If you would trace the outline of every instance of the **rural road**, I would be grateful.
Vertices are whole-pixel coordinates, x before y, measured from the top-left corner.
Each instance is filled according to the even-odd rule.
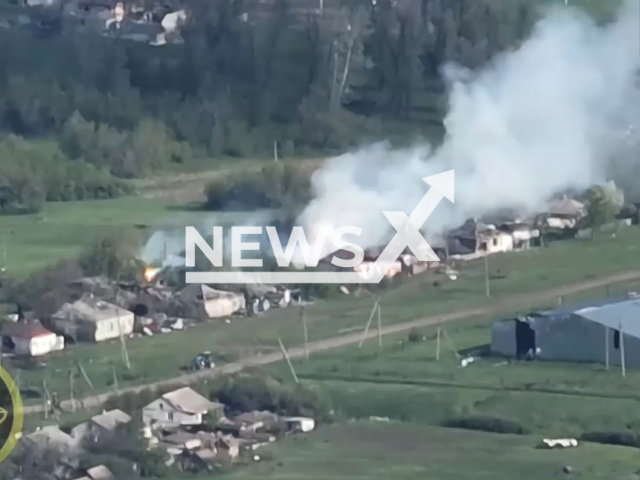
[[[514,295],[506,299],[497,300],[486,305],[427,317],[383,327],[381,331],[382,335],[396,334],[417,327],[424,327],[478,316],[494,314],[510,310],[533,308],[540,304],[560,297],[628,281],[640,280],[640,270],[634,270],[544,291]],[[281,352],[250,357],[209,370],[185,375],[149,384],[121,389],[119,394],[139,392],[149,388],[179,387],[219,376],[238,372],[246,368],[266,365],[284,360]],[[359,343],[363,336],[362,331],[308,343],[309,353],[319,352]],[[86,397],[80,400],[85,408],[94,408],[99,407],[116,394],[112,392]],[[291,359],[305,357],[304,347],[294,347],[287,351]],[[24,414],[35,414],[43,411],[43,405],[24,406]],[[62,410],[69,411],[73,408],[69,399],[61,402]],[[367,339],[376,338],[378,334],[377,329],[367,333]]]

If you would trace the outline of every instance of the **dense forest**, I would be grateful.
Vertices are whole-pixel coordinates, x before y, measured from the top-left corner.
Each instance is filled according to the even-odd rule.
[[[494,0],[390,0],[325,2],[322,14],[306,0],[273,0],[252,2],[239,0],[187,0],[179,5],[191,13],[182,44],[157,47],[64,29],[64,21],[49,22],[46,30],[30,28],[0,29],[0,211],[7,213],[38,210],[43,202],[112,197],[126,193],[129,187],[122,180],[145,176],[179,163],[214,162],[217,157],[269,156],[276,141],[282,156],[336,151],[371,138],[390,137],[393,124],[439,127],[446,104],[445,85],[441,78],[442,67],[452,62],[475,69],[498,52],[516,47],[532,28],[540,5],[529,0],[498,1]]]

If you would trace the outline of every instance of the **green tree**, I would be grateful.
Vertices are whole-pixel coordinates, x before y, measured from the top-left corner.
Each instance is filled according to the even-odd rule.
[[[142,240],[135,230],[128,229],[120,229],[96,236],[80,255],[80,264],[84,272],[89,275],[103,275],[116,280],[134,279],[138,277],[143,267],[140,257],[142,245]]]
[[[587,192],[587,206],[586,225],[591,229],[592,235],[592,239],[595,239],[596,233],[606,224],[612,221],[620,208],[620,201],[617,197],[615,187],[608,186],[597,185],[591,187]]]

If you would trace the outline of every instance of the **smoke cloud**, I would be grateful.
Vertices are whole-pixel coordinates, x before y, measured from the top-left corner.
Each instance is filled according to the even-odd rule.
[[[636,117],[640,103],[635,82],[639,61],[638,2],[627,2],[620,11],[616,21],[603,27],[597,27],[586,14],[574,9],[551,9],[519,49],[499,55],[485,69],[472,73],[451,65],[443,72],[450,85],[450,107],[445,119],[446,135],[442,144],[435,149],[425,144],[402,150],[393,150],[385,142],[331,159],[313,177],[315,197],[300,217],[300,223],[309,229],[322,224],[359,226],[364,231],[358,242],[364,247],[381,245],[392,232],[382,210],[401,210],[410,213],[429,187],[420,178],[454,168],[456,172],[456,204],[451,206],[445,199],[423,227],[427,234],[438,235],[443,229],[457,226],[467,219],[505,208],[515,209],[525,214],[540,211],[553,194],[570,188],[582,189],[611,177],[611,158],[621,142],[621,134]]]

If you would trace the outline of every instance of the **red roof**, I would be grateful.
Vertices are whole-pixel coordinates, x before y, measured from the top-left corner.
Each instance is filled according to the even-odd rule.
[[[32,338],[40,336],[50,335],[53,333],[42,326],[39,320],[33,320],[31,321],[7,322],[3,325],[2,332],[2,336],[6,336],[24,338]]]

